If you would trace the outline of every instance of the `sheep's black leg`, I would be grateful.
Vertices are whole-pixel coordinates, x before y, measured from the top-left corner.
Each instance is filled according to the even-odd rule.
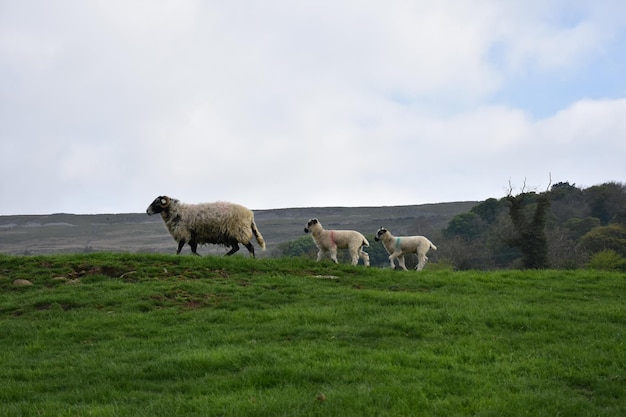
[[[189,244],[191,248],[192,253],[198,256],[200,256],[197,252],[197,246],[198,246],[197,242],[196,242],[192,240],[192,241],[189,242]]]
[[[198,244],[196,240],[196,232],[193,230],[191,230],[191,238],[189,242],[190,247],[193,254],[199,256],[199,255],[197,252],[197,248]]]
[[[178,242],[178,247],[176,253],[178,255],[179,255],[182,249],[186,242],[184,239],[183,239]]]
[[[237,252],[240,248],[237,242],[233,242],[231,246],[232,246],[231,250],[227,253],[226,252],[226,256],[229,256]]]
[[[249,243],[244,244],[247,249],[249,250],[251,257],[255,258],[254,247],[251,242],[247,242]]]

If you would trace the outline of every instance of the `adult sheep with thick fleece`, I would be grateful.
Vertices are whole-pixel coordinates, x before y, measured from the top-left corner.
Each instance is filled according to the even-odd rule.
[[[415,269],[421,271],[424,267],[428,259],[426,255],[429,249],[437,250],[436,246],[424,236],[403,236],[397,237],[393,235],[386,228],[382,227],[376,232],[375,241],[381,241],[389,254],[389,260],[392,269],[395,269],[394,259],[398,259],[399,266],[406,271],[407,269],[405,265],[404,255],[414,253],[418,256],[418,263]]]
[[[356,265],[360,257],[363,261],[365,266],[369,266],[369,255],[361,249],[365,246],[369,246],[369,242],[361,233],[351,230],[325,230],[317,218],[309,220],[304,229],[305,233],[311,233],[314,242],[318,248],[317,261],[320,261],[324,254],[329,253],[332,261],[338,264],[337,257],[337,249],[348,249],[350,254],[352,265]]]
[[[179,254],[186,243],[190,246],[193,254],[198,255],[197,250],[198,244],[219,244],[232,248],[225,255],[231,255],[239,250],[239,243],[243,244],[248,250],[251,257],[255,257],[254,248],[251,242],[253,235],[261,248],[265,250],[265,242],[255,223],[253,212],[247,208],[238,204],[222,202],[195,204],[183,204],[179,200],[165,196],[158,196],[150,205],[146,211],[148,215],[160,214],[170,234],[178,243],[176,254]]]

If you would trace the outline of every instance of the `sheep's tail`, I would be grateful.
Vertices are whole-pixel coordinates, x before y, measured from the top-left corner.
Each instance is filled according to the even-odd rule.
[[[430,244],[430,248],[434,249],[432,250],[437,250],[437,248],[431,241]]]
[[[252,230],[255,237],[262,250],[265,250],[266,247],[265,242],[261,234],[258,230],[254,220],[252,220],[251,225]]]

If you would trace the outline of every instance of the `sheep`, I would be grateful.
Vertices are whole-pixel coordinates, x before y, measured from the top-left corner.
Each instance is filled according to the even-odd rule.
[[[237,252],[241,242],[248,250],[251,257],[255,257],[254,248],[251,242],[253,234],[261,248],[265,250],[265,242],[255,223],[253,212],[244,206],[227,202],[221,202],[197,204],[183,204],[179,200],[165,196],[158,196],[150,205],[145,212],[149,215],[160,213],[170,234],[178,243],[176,254],[179,255],[184,245],[188,243],[193,254],[198,255],[197,250],[198,244],[217,244],[232,247],[225,255],[229,256]]]
[[[382,226],[377,232],[375,236],[375,241],[381,241],[389,255],[390,266],[395,270],[394,259],[398,259],[399,266],[406,271],[407,270],[404,259],[405,254],[415,253],[418,257],[418,263],[415,269],[420,272],[425,265],[428,259],[426,255],[429,249],[437,250],[436,246],[424,236],[406,236],[398,237],[394,236]]]
[[[365,266],[369,266],[369,255],[361,249],[365,246],[369,246],[369,242],[361,233],[351,230],[325,230],[317,218],[309,220],[304,229],[305,233],[311,233],[314,242],[318,248],[317,261],[320,261],[325,253],[330,253],[330,257],[333,262],[338,263],[337,258],[337,249],[348,249],[351,257],[351,261],[352,265],[357,265],[359,257],[363,260]]]

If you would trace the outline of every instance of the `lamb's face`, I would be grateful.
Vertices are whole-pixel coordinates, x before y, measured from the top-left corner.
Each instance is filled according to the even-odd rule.
[[[163,212],[169,205],[170,201],[169,197],[165,196],[159,196],[154,200],[146,210],[146,213],[149,215],[157,214]]]
[[[374,241],[378,241],[382,240],[383,236],[388,232],[385,228],[381,227],[377,232],[374,239],[376,240]]]
[[[313,227],[317,227],[316,225],[320,224],[319,223],[318,219],[314,218],[316,219],[310,219],[307,223],[304,229],[304,232],[307,233],[311,232],[311,231]]]

